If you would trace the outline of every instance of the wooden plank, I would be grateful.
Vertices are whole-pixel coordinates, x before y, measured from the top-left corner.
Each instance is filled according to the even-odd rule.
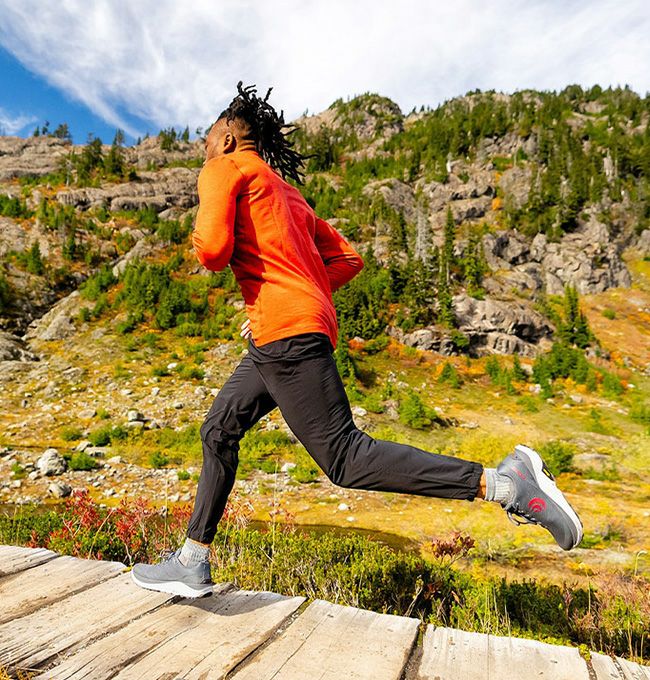
[[[222,592],[233,586],[223,584],[216,587],[213,597],[181,600],[138,619],[116,632],[97,640],[46,671],[39,678],[51,680],[77,680],[90,677],[96,680],[111,678],[190,678],[202,673],[201,678],[221,677],[267,639],[285,619],[295,611],[305,599],[300,597],[288,598],[276,594],[242,591]]]
[[[233,680],[312,680],[399,680],[417,635],[419,621],[415,619],[376,613],[316,600],[276,639],[232,676]]]
[[[305,600],[301,597],[286,598],[273,593],[240,591],[228,594],[194,627],[167,641],[115,676],[116,680],[157,679],[172,677],[207,680],[214,678],[221,678],[267,640],[273,633]]]
[[[423,650],[417,677],[418,680],[453,680],[460,678],[471,680],[478,678],[485,680],[489,677],[486,673],[488,654],[488,636],[476,633],[465,633],[456,630],[428,625],[423,640]]]
[[[22,571],[0,578],[0,623],[10,621],[33,612],[41,608],[117,575],[125,569],[125,565],[119,562],[89,560],[67,556],[58,556],[45,563],[33,567],[26,571]]]
[[[4,576],[28,569],[53,559],[59,554],[44,548],[33,548],[18,546],[0,545],[0,578]]]
[[[626,680],[612,658],[606,655],[592,652],[590,655],[590,663],[595,675],[595,680]]]
[[[129,573],[124,573],[18,619],[0,625],[0,666],[35,668],[67,649],[72,648],[125,625],[133,619],[178,596],[143,589],[134,584]]]
[[[527,680],[531,678],[553,680],[589,680],[589,673],[586,663],[580,656],[577,649],[552,645],[525,639],[500,637],[451,629],[428,626],[423,643],[423,653],[417,678],[421,680],[490,680],[500,678],[512,680]]]
[[[617,664],[621,669],[625,680],[650,680],[650,667],[640,665],[618,657],[616,657],[615,660]]]

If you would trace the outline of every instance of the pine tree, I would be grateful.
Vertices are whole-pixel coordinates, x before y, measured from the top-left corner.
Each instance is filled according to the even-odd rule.
[[[69,230],[68,236],[66,238],[62,248],[62,254],[65,259],[70,260],[74,260],[78,253],[78,247],[76,239],[76,230],[74,224]]]
[[[62,123],[54,130],[53,135],[56,138],[62,139],[67,141],[71,141],[72,137],[67,123]]]
[[[310,170],[317,171],[328,170],[336,161],[336,154],[330,131],[325,125],[321,125],[318,131],[314,136],[311,145]]]
[[[519,355],[515,353],[513,357],[512,378],[517,381],[523,382],[527,381],[528,376],[525,371],[524,371],[520,362]]]
[[[39,241],[35,241],[28,252],[26,264],[29,272],[36,275],[40,275],[44,273],[45,269],[41,254]]]
[[[407,236],[407,229],[406,220],[402,212],[398,212],[391,221],[390,228],[390,243],[392,251],[408,251]]]
[[[447,217],[444,232],[444,239],[442,251],[440,252],[438,274],[438,322],[449,327],[453,327],[455,320],[453,309],[453,303],[450,284],[451,279],[450,272],[451,266],[453,259],[453,252],[455,236],[455,223],[450,206],[447,211]]]
[[[2,271],[0,271],[0,313],[4,313],[8,309],[11,298],[11,290],[10,285]]]
[[[476,297],[482,296],[483,292],[481,287],[482,279],[487,269],[484,256],[482,242],[479,234],[474,233],[470,237],[462,262],[463,275],[466,283],[468,295]]]
[[[564,311],[564,318],[560,323],[558,327],[558,334],[561,340],[570,345],[574,345],[580,348],[586,348],[594,337],[590,329],[585,314],[580,310],[578,293],[574,286],[568,285],[565,288]]]
[[[438,322],[443,325],[449,327],[453,327],[455,320],[453,308],[453,302],[449,282],[448,266],[443,256],[440,264],[438,286]]]
[[[102,142],[100,138],[96,138],[89,134],[88,142],[84,147],[80,155],[75,157],[74,161],[77,171],[77,179],[80,184],[87,184],[91,179],[95,170],[103,165],[104,158],[103,157]]]
[[[435,273],[428,264],[409,255],[407,266],[408,276],[404,290],[403,301],[411,311],[411,319],[415,325],[426,325],[431,323],[434,317],[435,295]]]
[[[443,245],[442,258],[446,265],[446,271],[447,283],[450,279],[450,273],[454,263],[454,246],[456,227],[451,207],[448,206],[444,231],[444,241]]]
[[[123,147],[124,139],[124,133],[118,129],[115,136],[111,147],[104,161],[104,168],[107,174],[121,177],[124,173],[124,167],[125,165]]]

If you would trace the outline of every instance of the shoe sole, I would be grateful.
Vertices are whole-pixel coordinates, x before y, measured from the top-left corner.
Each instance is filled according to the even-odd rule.
[[[156,591],[163,592],[189,598],[195,598],[213,594],[213,585],[208,585],[198,588],[194,588],[180,581],[154,582],[147,582],[139,579],[131,569],[131,577],[134,583],[143,588]]]
[[[514,448],[521,456],[526,458],[534,475],[536,482],[543,492],[551,498],[567,516],[574,526],[577,537],[572,547],[577,546],[583,538],[583,525],[575,512],[553,480],[548,477],[543,470],[544,462],[537,452],[526,446],[522,445],[518,445]]]

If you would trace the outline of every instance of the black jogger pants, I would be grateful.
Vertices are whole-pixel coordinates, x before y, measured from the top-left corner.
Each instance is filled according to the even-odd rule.
[[[474,501],[483,469],[480,464],[422,450],[412,446],[373,438],[355,425],[346,393],[332,353],[323,354],[299,360],[256,363],[249,354],[243,358],[217,395],[200,429],[203,448],[203,463],[193,513],[188,524],[187,537],[205,543],[211,543],[235,480],[240,439],[260,418],[278,406],[288,426],[332,482],[343,487]]]

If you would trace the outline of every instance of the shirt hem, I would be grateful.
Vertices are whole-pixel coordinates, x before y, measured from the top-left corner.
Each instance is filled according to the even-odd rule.
[[[285,331],[281,331],[277,333],[272,333],[264,335],[258,339],[253,337],[256,346],[259,348],[274,341],[289,338],[303,333],[316,332],[327,335],[333,347],[336,347],[335,337],[326,329],[321,326],[307,326],[303,327],[297,326]]]

